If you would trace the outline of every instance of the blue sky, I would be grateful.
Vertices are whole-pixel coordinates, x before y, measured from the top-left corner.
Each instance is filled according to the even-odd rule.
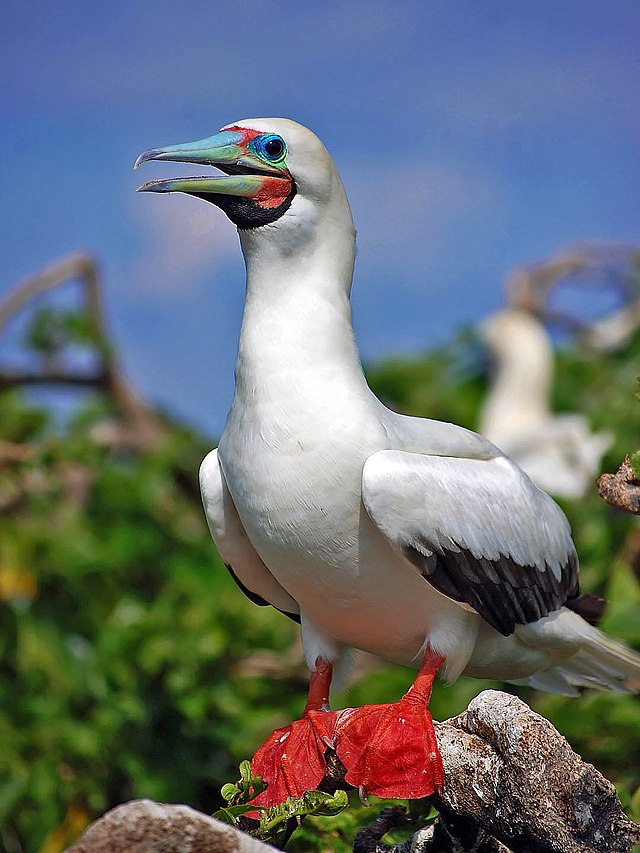
[[[416,352],[447,340],[461,324],[472,323],[501,304],[504,271],[578,240],[631,241],[640,238],[640,4],[635,0],[591,0],[366,2],[117,2],[2,2],[3,49],[0,55],[0,130],[1,218],[0,289],[75,249],[90,249],[101,262],[109,323],[129,376],[141,392],[213,435],[221,431],[232,394],[235,351],[243,294],[243,267],[234,228],[217,209],[191,198],[134,194],[139,181],[181,172],[164,164],[151,164],[138,174],[130,169],[136,154],[149,147],[204,137],[233,120],[258,116],[287,116],[308,125],[322,138],[338,164],[351,201],[359,233],[354,302],[356,332],[364,358]]]

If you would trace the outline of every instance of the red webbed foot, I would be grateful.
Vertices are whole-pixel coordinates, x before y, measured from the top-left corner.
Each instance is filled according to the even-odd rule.
[[[255,755],[252,762],[253,776],[260,775],[269,787],[251,802],[257,805],[270,806],[318,787],[326,772],[325,752],[331,745],[346,768],[345,780],[362,792],[384,797],[414,799],[430,796],[444,785],[444,771],[428,706],[434,679],[443,658],[428,650],[421,668],[411,688],[398,702],[332,712],[328,710],[328,695],[331,678],[331,665],[319,661],[312,675],[308,701],[301,719],[275,731]]]
[[[386,705],[375,705],[338,712],[335,731],[335,746],[338,756],[347,769],[346,781],[363,791],[382,797],[414,799],[430,796],[444,785],[444,771],[435,736],[432,718],[427,706],[436,672],[444,659],[429,652],[412,687],[398,702]]]
[[[328,711],[328,700],[332,671],[331,664],[319,660],[311,676],[308,700],[301,718],[282,728],[276,730],[257,751],[252,760],[252,776],[261,776],[268,785],[267,789],[252,800],[254,804],[268,807],[282,802],[290,796],[300,797],[307,791],[316,789],[324,777],[326,770],[325,751],[334,743],[336,712]]]
[[[316,789],[325,775],[326,765],[324,755],[334,736],[336,712],[310,711],[301,718],[282,728],[276,730],[257,751],[252,760],[252,775],[262,777],[269,787],[251,802],[268,807],[282,802],[290,796],[300,797],[307,791]]]

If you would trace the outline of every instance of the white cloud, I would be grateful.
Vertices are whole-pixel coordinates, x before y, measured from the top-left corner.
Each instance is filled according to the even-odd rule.
[[[141,232],[139,256],[128,274],[136,284],[136,291],[145,299],[151,294],[156,298],[193,297],[205,280],[212,281],[217,270],[239,252],[236,230],[221,212],[203,201],[175,193],[172,197],[136,196],[133,201],[136,223]]]

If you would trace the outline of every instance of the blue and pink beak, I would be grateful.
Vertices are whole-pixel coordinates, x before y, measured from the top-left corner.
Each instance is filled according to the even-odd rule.
[[[232,126],[211,137],[193,142],[151,149],[144,152],[135,160],[134,169],[152,159],[215,166],[227,174],[223,176],[208,175],[196,177],[174,178],[150,181],[139,187],[139,192],[183,192],[202,198],[219,206],[239,228],[249,228],[273,222],[287,210],[295,194],[295,183],[286,165],[286,142],[279,135]]]

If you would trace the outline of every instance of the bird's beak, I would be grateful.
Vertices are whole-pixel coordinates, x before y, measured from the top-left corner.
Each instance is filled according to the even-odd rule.
[[[149,160],[162,160],[215,166],[226,172],[227,176],[210,176],[175,178],[150,181],[137,189],[141,192],[182,192],[207,198],[216,204],[215,196],[233,196],[254,200],[260,203],[266,197],[287,196],[291,185],[291,179],[287,169],[270,167],[257,158],[247,146],[255,132],[241,128],[223,130],[214,136],[192,142],[150,149],[142,153],[134,162],[134,170]]]

